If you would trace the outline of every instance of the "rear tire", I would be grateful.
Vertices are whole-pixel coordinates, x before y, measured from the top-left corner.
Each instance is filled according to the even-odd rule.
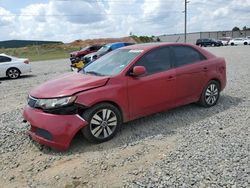
[[[120,111],[113,105],[109,103],[100,103],[89,109],[85,111],[82,115],[82,116],[85,120],[89,122],[89,124],[82,129],[82,132],[84,136],[88,141],[96,143],[99,143],[107,141],[113,138],[116,134],[119,129],[121,124],[122,124],[122,116]]]
[[[234,46],[234,43],[231,43],[231,46]]]
[[[21,73],[19,69],[15,68],[9,68],[6,72],[6,76],[11,79],[15,79],[19,78]]]
[[[248,45],[248,43],[246,42],[244,42],[244,45]]]
[[[209,81],[207,85],[205,87],[202,92],[202,94],[199,101],[199,104],[206,108],[211,107],[217,104],[218,100],[220,96],[220,87],[218,82],[214,80],[210,80],[212,81]]]

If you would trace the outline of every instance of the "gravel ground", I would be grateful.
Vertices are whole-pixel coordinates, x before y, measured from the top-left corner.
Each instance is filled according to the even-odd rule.
[[[203,108],[193,104],[133,121],[124,125],[116,137],[108,142],[96,145],[88,143],[79,133],[74,140],[69,150],[65,152],[57,152],[46,147],[42,147],[29,139],[26,133],[27,125],[22,123],[22,109],[26,102],[26,97],[29,90],[36,85],[65,72],[69,71],[69,64],[67,60],[48,61],[31,63],[33,68],[33,73],[16,80],[0,79],[0,157],[0,181],[1,187],[63,187],[67,188],[74,187],[236,187],[250,187],[250,79],[249,75],[250,69],[250,46],[234,47],[205,48],[219,56],[225,57],[227,62],[228,84],[226,88],[222,93],[218,105],[208,109]]]

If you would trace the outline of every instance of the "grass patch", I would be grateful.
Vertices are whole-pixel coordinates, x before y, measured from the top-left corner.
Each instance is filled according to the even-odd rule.
[[[48,45],[31,46],[19,48],[2,48],[0,49],[0,53],[4,53],[10,55],[21,58],[27,58],[31,61],[51,60],[56,59],[69,58],[69,56],[70,52],[75,51],[80,49],[77,47],[73,47],[68,45],[62,44],[55,44],[51,45],[47,44]]]

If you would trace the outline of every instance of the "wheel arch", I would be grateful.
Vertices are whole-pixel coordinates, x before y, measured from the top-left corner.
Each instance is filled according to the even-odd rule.
[[[122,120],[123,123],[125,118],[126,121],[126,116],[123,115],[125,115],[122,109],[116,102],[109,100],[103,100],[105,101],[100,101],[94,104],[89,107],[90,108],[99,104],[106,103],[108,103],[114,106],[118,109],[121,114]]]
[[[104,101],[100,101],[92,105],[87,108],[88,109],[99,104],[106,103],[108,103],[114,106],[118,109],[121,114],[122,122],[124,122],[124,118],[125,118],[122,110],[118,104],[113,101],[106,100]],[[79,132],[81,132],[81,129],[85,126],[81,127],[74,132],[74,134],[72,134],[69,142],[69,146],[72,142],[72,141]]]
[[[213,78],[208,81],[208,82],[212,81],[216,81],[219,85],[220,90],[221,92],[221,81],[217,78]]]
[[[21,70],[19,68],[15,67],[9,67],[6,71],[5,73],[7,77],[7,74],[10,69],[14,69],[18,70],[21,75]]]

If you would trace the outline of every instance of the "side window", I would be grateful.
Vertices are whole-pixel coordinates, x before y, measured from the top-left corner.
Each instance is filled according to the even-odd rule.
[[[111,46],[111,50],[114,50],[124,46],[123,44],[116,44]]]
[[[163,48],[156,49],[154,50],[149,52],[139,59],[135,65],[136,66],[144,66],[146,70],[147,74],[151,74],[167,70],[171,68],[171,52],[169,47],[165,47]]]
[[[90,47],[90,51],[92,51],[96,50],[96,47]]]
[[[191,47],[181,46],[174,46],[171,48],[173,48],[175,59],[174,63],[176,67],[182,66],[184,65],[191,64],[196,62],[201,61],[205,59],[205,57],[196,50]]]
[[[3,56],[0,56],[0,63],[6,62],[10,62],[11,60],[11,58]]]

